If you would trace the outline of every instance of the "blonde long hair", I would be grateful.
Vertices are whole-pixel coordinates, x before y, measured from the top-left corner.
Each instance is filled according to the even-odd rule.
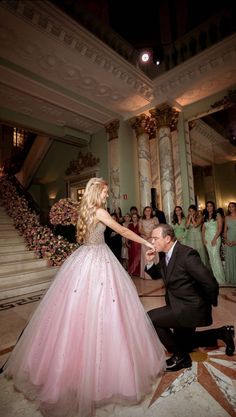
[[[89,180],[86,186],[85,191],[80,204],[79,209],[79,213],[77,225],[77,241],[82,244],[88,236],[91,231],[94,227],[96,223],[96,210],[101,207],[105,207],[105,205],[101,198],[101,193],[104,187],[108,185],[106,181],[102,178],[93,177]]]

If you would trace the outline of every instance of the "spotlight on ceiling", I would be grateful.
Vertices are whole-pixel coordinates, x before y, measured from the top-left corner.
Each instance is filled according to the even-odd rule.
[[[162,52],[161,48],[156,49],[158,50],[154,50],[153,55],[153,61],[154,65],[159,66],[161,64],[162,58]]]
[[[141,52],[140,57],[141,61],[144,63],[148,63],[150,61],[151,57],[151,51],[147,50],[145,50]]]
[[[154,64],[158,66],[160,65],[160,60],[158,58],[154,60]]]
[[[159,66],[161,62],[161,58],[160,53],[157,53],[157,52],[147,48],[147,49],[141,51],[139,57],[140,57],[140,61],[144,64],[152,63],[153,64],[157,66]]]

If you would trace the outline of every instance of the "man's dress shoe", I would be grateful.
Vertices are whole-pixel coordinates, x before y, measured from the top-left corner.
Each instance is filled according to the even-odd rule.
[[[226,325],[228,326],[224,326],[219,329],[219,339],[223,340],[226,345],[226,349],[225,351],[226,355],[231,356],[235,355],[234,354],[235,349],[234,338],[233,340],[234,334],[234,326],[232,326]]]
[[[175,354],[170,358],[166,360],[166,372],[174,372],[184,368],[190,368],[192,365],[192,361],[189,355],[187,354],[183,355],[179,355]]]

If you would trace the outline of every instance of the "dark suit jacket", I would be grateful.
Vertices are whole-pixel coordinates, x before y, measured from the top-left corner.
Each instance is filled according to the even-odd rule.
[[[176,314],[176,318],[183,327],[197,327],[210,325],[212,323],[211,306],[216,306],[219,288],[219,286],[215,278],[202,262],[197,251],[187,246],[181,244],[177,242],[174,248],[168,267],[166,267],[164,254],[160,254],[160,262],[154,265],[146,271],[153,279],[162,278],[165,284],[166,290],[166,304],[171,306],[172,310]]]
[[[155,216],[158,218],[159,222],[159,223],[163,223],[166,224],[166,220],[164,212],[160,210],[156,209],[155,210]]]

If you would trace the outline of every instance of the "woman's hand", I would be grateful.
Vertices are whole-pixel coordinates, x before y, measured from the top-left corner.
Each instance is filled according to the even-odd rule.
[[[153,244],[147,241],[145,242],[145,246],[146,246],[151,249],[155,252],[155,248],[154,248]]]
[[[215,238],[213,238],[212,242],[211,240],[211,245],[214,246],[216,245],[217,239]]]
[[[230,247],[235,246],[236,245],[236,241],[226,241],[225,244]]]
[[[155,258],[156,254],[155,250],[154,249],[150,249],[146,251],[145,256],[146,263],[149,264],[153,262]]]

